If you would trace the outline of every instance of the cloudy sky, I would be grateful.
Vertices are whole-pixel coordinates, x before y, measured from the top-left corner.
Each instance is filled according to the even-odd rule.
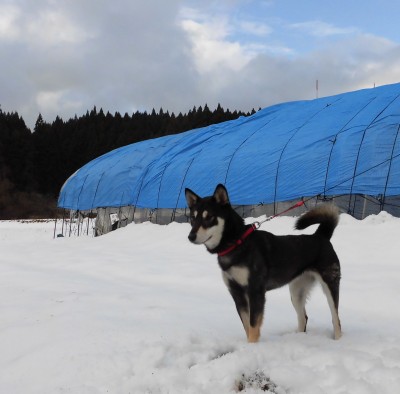
[[[3,111],[17,111],[32,129],[40,112],[46,121],[52,122],[57,115],[66,120],[75,115],[80,116],[95,106],[105,111],[125,113],[163,108],[177,114],[206,103],[213,109],[219,102],[225,108],[247,111],[286,101],[316,98],[316,79],[320,97],[347,91],[400,82],[400,0],[257,0],[113,0],[0,0],[0,106]]]

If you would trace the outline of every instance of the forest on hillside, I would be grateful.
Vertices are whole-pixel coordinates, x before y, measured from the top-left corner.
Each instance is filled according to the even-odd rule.
[[[182,132],[200,127],[235,119],[241,116],[248,116],[255,113],[254,109],[250,112],[224,110],[219,104],[213,112],[205,105],[177,115],[161,109],[157,112],[154,108],[150,113],[137,111],[131,115],[117,113],[111,114],[95,107],[82,116],[72,118],[66,121],[58,117],[51,123],[46,123],[40,113],[32,132],[26,125],[24,120],[17,112],[5,113],[0,109],[0,220],[9,219],[49,218],[57,216],[56,201],[61,187],[67,178],[87,162],[113,149],[144,140]]]

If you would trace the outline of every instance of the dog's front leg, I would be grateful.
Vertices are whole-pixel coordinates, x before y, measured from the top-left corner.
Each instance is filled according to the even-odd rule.
[[[250,323],[248,335],[248,342],[253,343],[258,342],[260,336],[260,332],[263,321],[264,310],[265,302],[265,293],[258,291],[250,292],[248,296],[249,301],[250,317]]]
[[[250,315],[248,295],[243,287],[234,281],[226,280],[227,287],[235,303],[236,308],[246,333],[247,338],[249,338],[250,320]]]

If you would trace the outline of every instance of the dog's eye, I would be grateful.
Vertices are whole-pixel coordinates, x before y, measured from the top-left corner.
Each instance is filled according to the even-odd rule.
[[[211,223],[214,222],[215,218],[215,216],[209,215],[211,216],[207,216],[205,220],[207,223]]]

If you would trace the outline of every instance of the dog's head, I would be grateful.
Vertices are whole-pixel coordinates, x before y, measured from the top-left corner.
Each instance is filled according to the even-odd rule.
[[[230,205],[227,190],[221,183],[216,188],[213,195],[202,198],[189,189],[185,189],[185,194],[188,206],[190,210],[190,221],[192,228],[188,236],[189,240],[195,244],[204,244],[209,251],[215,248],[219,245],[223,235],[225,223],[224,214],[225,208]]]

